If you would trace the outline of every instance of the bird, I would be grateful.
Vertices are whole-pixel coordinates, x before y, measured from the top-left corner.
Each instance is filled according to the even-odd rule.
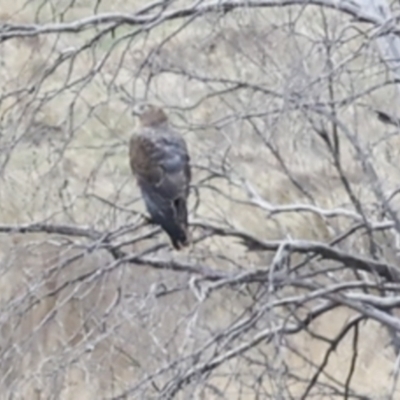
[[[140,189],[147,210],[151,217],[151,222],[160,226],[167,233],[175,250],[180,250],[189,245],[188,218],[188,211],[187,206],[191,177],[190,157],[187,144],[182,135],[170,126],[168,116],[162,108],[150,103],[143,103],[133,107],[132,114],[139,117],[140,127],[132,134],[129,144],[129,157],[131,170]]]

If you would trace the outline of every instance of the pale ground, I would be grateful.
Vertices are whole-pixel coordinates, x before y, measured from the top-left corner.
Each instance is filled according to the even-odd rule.
[[[182,354],[206,336],[207,325],[222,326],[230,321],[243,300],[215,296],[215,303],[201,306],[196,334],[187,338],[184,325],[175,332],[177,322],[198,306],[190,292],[165,297],[162,303],[147,298],[146,294],[154,282],[185,282],[188,277],[129,266],[104,274],[93,282],[77,283],[56,296],[35,301],[65,281],[113,261],[105,251],[86,252],[80,260],[61,270],[62,261],[80,252],[59,236],[38,235],[4,235],[0,237],[1,348],[0,398],[37,399],[98,399],[117,394],[122,388],[131,386],[145,371],[153,371],[162,364],[165,354],[155,338],[167,342],[170,355]],[[125,42],[115,49],[99,74],[79,90],[63,90],[44,104],[24,95],[15,104],[15,98],[7,98],[0,106],[3,127],[1,163],[5,153],[12,155],[2,173],[0,191],[0,223],[11,224],[48,220],[52,222],[95,226],[99,229],[113,229],[132,220],[131,216],[111,209],[92,196],[94,194],[124,207],[143,210],[143,203],[132,201],[138,194],[127,163],[127,141],[135,123],[111,84],[122,85],[135,97],[142,97],[150,66],[139,68],[147,53],[183,22],[175,21],[161,26],[145,39],[138,37],[129,48]],[[323,35],[319,11],[304,12],[295,29],[303,34],[294,38],[289,30],[274,29],[274,23],[290,19],[286,11],[265,10],[232,15],[224,19],[210,16],[191,24],[167,43],[153,60],[153,70],[175,63],[196,74],[229,79],[243,79],[283,93],[285,89],[304,91],[307,101],[326,97],[326,85],[317,81],[312,85],[305,84],[324,72],[316,49]],[[268,150],[245,123],[222,119],[240,110],[265,111],[281,106],[277,99],[245,91],[213,97],[200,101],[205,95],[224,88],[218,83],[201,82],[174,74],[163,73],[153,78],[149,98],[168,107],[172,122],[183,130],[195,163],[206,165],[211,157],[218,161],[227,150],[236,171],[256,185],[262,196],[275,205],[305,200],[280,170]],[[262,131],[274,140],[297,179],[314,194],[320,207],[344,206],[350,204],[319,140],[311,136],[302,113],[283,113],[264,117]],[[288,233],[299,238],[326,240],[331,234],[323,220],[314,216],[290,214],[266,221],[262,211],[232,202],[204,187],[198,212],[200,217],[226,218],[237,226],[267,239],[280,238]],[[59,52],[78,45],[89,35],[85,33],[77,38],[72,35],[8,41],[0,46],[2,93],[27,86],[40,79],[46,68]],[[380,400],[388,392],[394,359],[386,334],[373,323],[367,323],[360,338],[358,366],[353,379],[353,388]],[[336,53],[338,67],[346,59],[349,72],[342,72],[337,79],[337,97],[344,97],[384,78],[374,49],[365,50],[361,55],[352,56],[361,42],[356,38]],[[230,266],[219,255],[228,255],[241,265],[265,264],[265,255],[248,255],[236,242],[214,238],[199,245],[190,256],[221,268]],[[66,64],[44,81],[36,98],[51,90],[62,90],[69,72],[74,79],[88,73],[109,48],[112,39],[107,36],[95,50],[77,56],[71,72]],[[377,169],[389,189],[395,187],[399,175],[397,165],[389,161],[396,158],[400,149],[398,136],[374,148]],[[384,128],[365,107],[349,108],[344,120],[367,143],[382,137]],[[234,361],[222,367],[211,381],[224,390],[226,398],[255,398],[252,389],[238,394],[237,387],[246,375],[230,381],[223,373],[243,367]],[[357,194],[367,201],[371,196],[361,169],[344,140],[341,155]],[[40,2],[34,0],[23,8],[24,0],[15,0],[1,6],[1,20],[30,23]],[[352,336],[348,335],[330,359],[327,371],[342,383],[348,373]],[[335,336],[352,315],[348,310],[340,309],[327,315],[312,326],[314,330]],[[297,335],[288,342],[318,364],[323,357],[326,346],[307,335]],[[363,97],[365,103],[392,111],[398,101],[395,92],[385,88]],[[311,376],[308,366],[288,349],[270,362],[278,367],[283,359],[299,374]],[[101,10],[132,11],[140,2],[107,0],[101,3]],[[91,1],[78,1],[65,20],[91,15]],[[329,22],[340,32],[342,15],[328,12]],[[75,104],[73,133],[65,124],[71,103]],[[244,193],[221,181],[219,187],[227,193],[242,197]],[[117,288],[122,289],[123,299],[117,300]],[[69,2],[59,1],[56,7],[65,7]],[[203,175],[195,170],[195,182]],[[215,121],[220,121],[219,130],[213,127]],[[173,107],[188,107],[184,112]],[[42,18],[50,11],[44,7]]]

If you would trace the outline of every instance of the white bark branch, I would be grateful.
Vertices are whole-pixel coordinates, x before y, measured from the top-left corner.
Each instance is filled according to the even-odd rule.
[[[143,9],[133,14],[117,12],[99,14],[69,22],[65,22],[44,24],[23,24],[3,23],[0,27],[0,42],[15,37],[34,36],[53,33],[74,33],[86,30],[103,25],[114,25],[118,26],[124,24],[134,26],[144,26],[150,24],[155,24],[174,19],[183,18],[210,13],[225,13],[237,9],[262,8],[279,7],[297,5],[312,5],[325,7],[335,9],[350,15],[357,20],[376,25],[387,32],[400,33],[399,29],[389,23],[391,20],[387,12],[377,12],[377,8],[349,0],[252,0],[214,0],[177,9],[171,11],[147,13]]]

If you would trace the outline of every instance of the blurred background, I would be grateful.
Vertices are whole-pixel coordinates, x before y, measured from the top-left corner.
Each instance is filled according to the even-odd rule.
[[[0,11],[0,399],[399,399],[398,382],[400,275],[398,256],[400,221],[398,217],[400,126],[399,104],[400,50],[397,3],[337,1],[131,0],[2,0]],[[173,127],[186,138],[191,156],[193,175],[189,217],[193,244],[181,252],[172,250],[167,236],[156,226],[146,223],[144,205],[128,164],[128,141],[139,125],[131,113],[133,104],[145,100],[164,107]]]

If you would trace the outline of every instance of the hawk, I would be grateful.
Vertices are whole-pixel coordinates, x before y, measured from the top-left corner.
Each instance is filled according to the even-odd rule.
[[[133,114],[139,116],[140,128],[131,136],[129,148],[130,167],[141,191],[144,202],[153,222],[161,226],[171,239],[173,247],[178,250],[187,245],[189,241],[188,232],[188,220],[187,201],[189,194],[189,186],[191,178],[190,159],[186,143],[182,136],[169,126],[168,117],[162,109],[150,104],[145,104],[134,108]]]

